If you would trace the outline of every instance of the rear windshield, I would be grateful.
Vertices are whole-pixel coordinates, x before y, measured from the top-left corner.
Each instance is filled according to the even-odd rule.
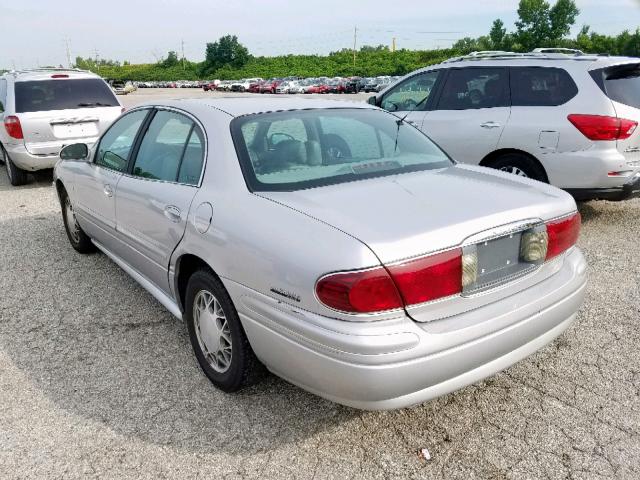
[[[105,82],[98,78],[90,79],[59,79],[15,82],[15,100],[16,112],[21,113],[43,111],[112,106],[119,106],[114,94]]]
[[[606,94],[611,100],[640,109],[640,64],[633,64],[607,69],[604,73],[604,86]]]
[[[380,110],[366,109],[325,109],[302,110],[250,115],[232,120],[231,130],[246,181],[251,191],[289,191],[347,182],[366,178],[393,175],[408,172],[448,167],[453,163],[442,151],[421,132],[398,117]]]

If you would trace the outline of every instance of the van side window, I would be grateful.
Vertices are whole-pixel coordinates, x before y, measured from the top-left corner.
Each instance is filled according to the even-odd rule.
[[[7,91],[7,83],[5,79],[0,79],[0,112],[4,112],[5,110]]]
[[[561,68],[549,67],[511,67],[511,94],[513,106],[557,106],[566,103],[578,93],[578,88],[569,74]]]
[[[503,107],[509,105],[509,99],[507,70],[503,68],[472,68],[450,69],[436,110],[458,110]]]

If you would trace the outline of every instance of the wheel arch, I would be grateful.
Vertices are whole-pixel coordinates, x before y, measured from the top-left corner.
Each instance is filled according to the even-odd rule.
[[[537,165],[545,175],[544,181],[549,184],[549,178],[547,172],[545,168],[539,160],[533,155],[523,150],[511,148],[502,148],[494,151],[490,153],[483,158],[479,164],[480,166],[489,167],[491,168],[492,163],[502,156],[509,154],[517,154],[525,156],[537,164]]]
[[[180,256],[176,261],[175,267],[174,284],[178,305],[181,311],[185,312],[185,302],[187,285],[190,277],[197,271],[202,269],[207,270],[213,275],[220,279],[212,267],[207,262],[197,255],[186,253]]]

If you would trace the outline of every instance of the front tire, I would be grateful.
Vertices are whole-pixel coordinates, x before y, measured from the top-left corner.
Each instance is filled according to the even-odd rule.
[[[27,172],[15,166],[9,157],[4,147],[0,146],[0,155],[5,165],[7,173],[8,178],[12,186],[20,186],[26,184],[28,179]]]
[[[520,176],[529,178],[543,182],[548,184],[548,179],[543,167],[533,159],[525,154],[517,153],[509,153],[502,155],[487,165],[490,167]]]
[[[187,285],[185,304],[185,321],[194,353],[203,372],[216,387],[226,392],[234,392],[254,383],[261,372],[261,366],[250,345],[240,321],[238,314],[228,293],[219,279],[207,270],[199,270],[191,276]]]
[[[60,200],[62,211],[63,222],[68,239],[73,248],[78,252],[84,254],[95,252],[95,247],[90,238],[82,229],[78,223],[73,208],[73,206],[67,193],[63,188],[60,194]]]

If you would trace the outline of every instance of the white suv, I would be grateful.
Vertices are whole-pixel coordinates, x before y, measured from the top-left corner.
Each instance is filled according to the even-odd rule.
[[[53,168],[63,146],[79,142],[93,144],[100,135],[122,112],[123,108],[106,82],[94,73],[77,70],[49,69],[38,69],[10,72],[0,77],[0,133],[0,161],[5,163],[11,185],[17,186],[27,182],[27,172]]]
[[[640,59],[585,55],[580,52],[562,53],[535,51],[526,55],[507,52],[481,52],[457,58],[413,72],[394,83],[368,101],[404,118],[427,134],[457,161],[496,168],[550,183],[571,193],[578,200],[600,199],[621,200],[640,194],[640,131],[637,127],[640,117]]]

